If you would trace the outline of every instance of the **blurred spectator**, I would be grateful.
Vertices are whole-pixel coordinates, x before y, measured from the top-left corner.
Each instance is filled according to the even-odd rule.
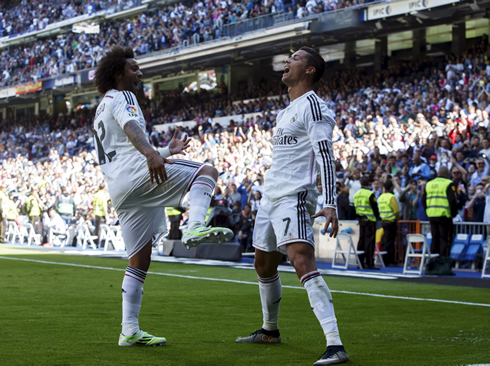
[[[246,204],[243,209],[240,216],[239,225],[238,238],[239,242],[242,247],[242,252],[248,252],[254,250],[252,246],[254,219],[252,215],[251,206],[248,204]]]
[[[248,204],[249,204],[251,208],[252,214],[254,216],[256,215],[258,210],[260,206],[261,198],[262,200],[262,195],[261,191],[257,190],[255,192],[251,191],[249,195]]]
[[[74,201],[74,197],[69,194],[67,189],[64,185],[61,189],[61,195],[57,196],[54,203],[54,207],[57,212],[67,225],[70,223],[76,211],[76,206]]]
[[[60,216],[56,211],[54,207],[49,207],[47,214],[44,215],[42,229],[42,241],[43,245],[48,244],[54,245],[55,238],[66,234],[66,228],[64,220]]]
[[[483,222],[485,210],[486,200],[485,185],[481,182],[476,185],[475,189],[470,191],[471,192],[468,197],[469,201],[467,203],[467,214],[466,221]]]

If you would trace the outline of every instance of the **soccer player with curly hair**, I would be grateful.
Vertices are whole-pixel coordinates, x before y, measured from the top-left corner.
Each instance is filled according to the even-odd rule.
[[[137,92],[143,75],[130,47],[124,48],[115,46],[100,61],[95,74],[95,85],[102,98],[96,112],[94,123],[95,138],[98,161],[105,175],[111,200],[117,212],[129,261],[122,284],[122,330],[119,340],[119,346],[148,345],[161,345],[166,342],[165,338],[153,336],[141,330],[138,321],[146,275],[150,265],[153,244],[166,233],[165,207],[180,207],[185,196],[189,191],[190,207],[188,228],[182,237],[183,244],[188,248],[204,243],[220,243],[230,240],[233,236],[233,231],[225,228],[208,228],[203,225],[218,175],[217,170],[213,167],[182,159],[169,159],[171,155],[184,154],[189,145],[189,138],[178,139],[178,128],[167,147],[156,149],[150,145],[146,132],[146,123],[136,97]]]

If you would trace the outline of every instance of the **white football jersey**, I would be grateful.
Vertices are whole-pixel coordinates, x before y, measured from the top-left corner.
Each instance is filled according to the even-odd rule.
[[[99,162],[107,181],[112,204],[117,209],[127,196],[145,180],[149,175],[146,159],[144,155],[139,152],[129,140],[124,130],[124,125],[130,121],[136,121],[141,128],[146,134],[146,124],[141,110],[134,94],[129,91],[119,91],[112,89],[105,94],[97,109],[94,122],[96,149]]]
[[[323,100],[317,96],[315,92],[310,91],[291,102],[287,108],[279,112],[273,137],[273,147],[271,168],[266,174],[264,194],[269,201],[275,201],[287,195],[292,195],[307,190],[316,190],[317,173],[321,172],[322,180],[323,194],[325,198],[324,207],[336,207],[335,196],[336,175],[332,143],[332,132],[335,125],[334,113],[329,109]]]

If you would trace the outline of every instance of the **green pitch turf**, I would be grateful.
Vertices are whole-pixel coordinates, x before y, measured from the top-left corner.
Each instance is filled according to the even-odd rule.
[[[36,262],[0,259],[0,364],[5,365],[304,365],[312,365],[325,350],[324,336],[308,302],[307,295],[294,274],[281,273],[282,284],[293,288],[284,288],[281,305],[280,326],[283,343],[278,345],[235,344],[236,336],[244,336],[261,327],[262,317],[255,271],[189,265],[153,263],[146,280],[140,321],[141,328],[149,333],[166,337],[168,343],[162,347],[117,347],[121,318],[121,284],[127,261],[118,259],[83,257],[55,254],[14,253],[10,254],[0,251],[0,256],[82,265],[78,267]],[[350,365],[462,365],[490,363],[490,307],[393,298],[385,298],[333,292],[333,296],[341,337],[351,358]],[[376,280],[324,277],[331,290],[489,304],[489,290]],[[212,281],[208,278],[235,280],[236,282]],[[155,273],[171,274],[176,276],[164,276]],[[103,268],[91,268],[82,266],[98,266]]]

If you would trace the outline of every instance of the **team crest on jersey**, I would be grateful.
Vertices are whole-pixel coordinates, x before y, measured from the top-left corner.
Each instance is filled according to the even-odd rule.
[[[135,117],[139,116],[137,114],[137,110],[136,108],[132,106],[128,106],[127,109],[128,112],[130,117]]]
[[[296,122],[298,118],[298,114],[297,113],[291,118],[290,123],[292,123]]]

